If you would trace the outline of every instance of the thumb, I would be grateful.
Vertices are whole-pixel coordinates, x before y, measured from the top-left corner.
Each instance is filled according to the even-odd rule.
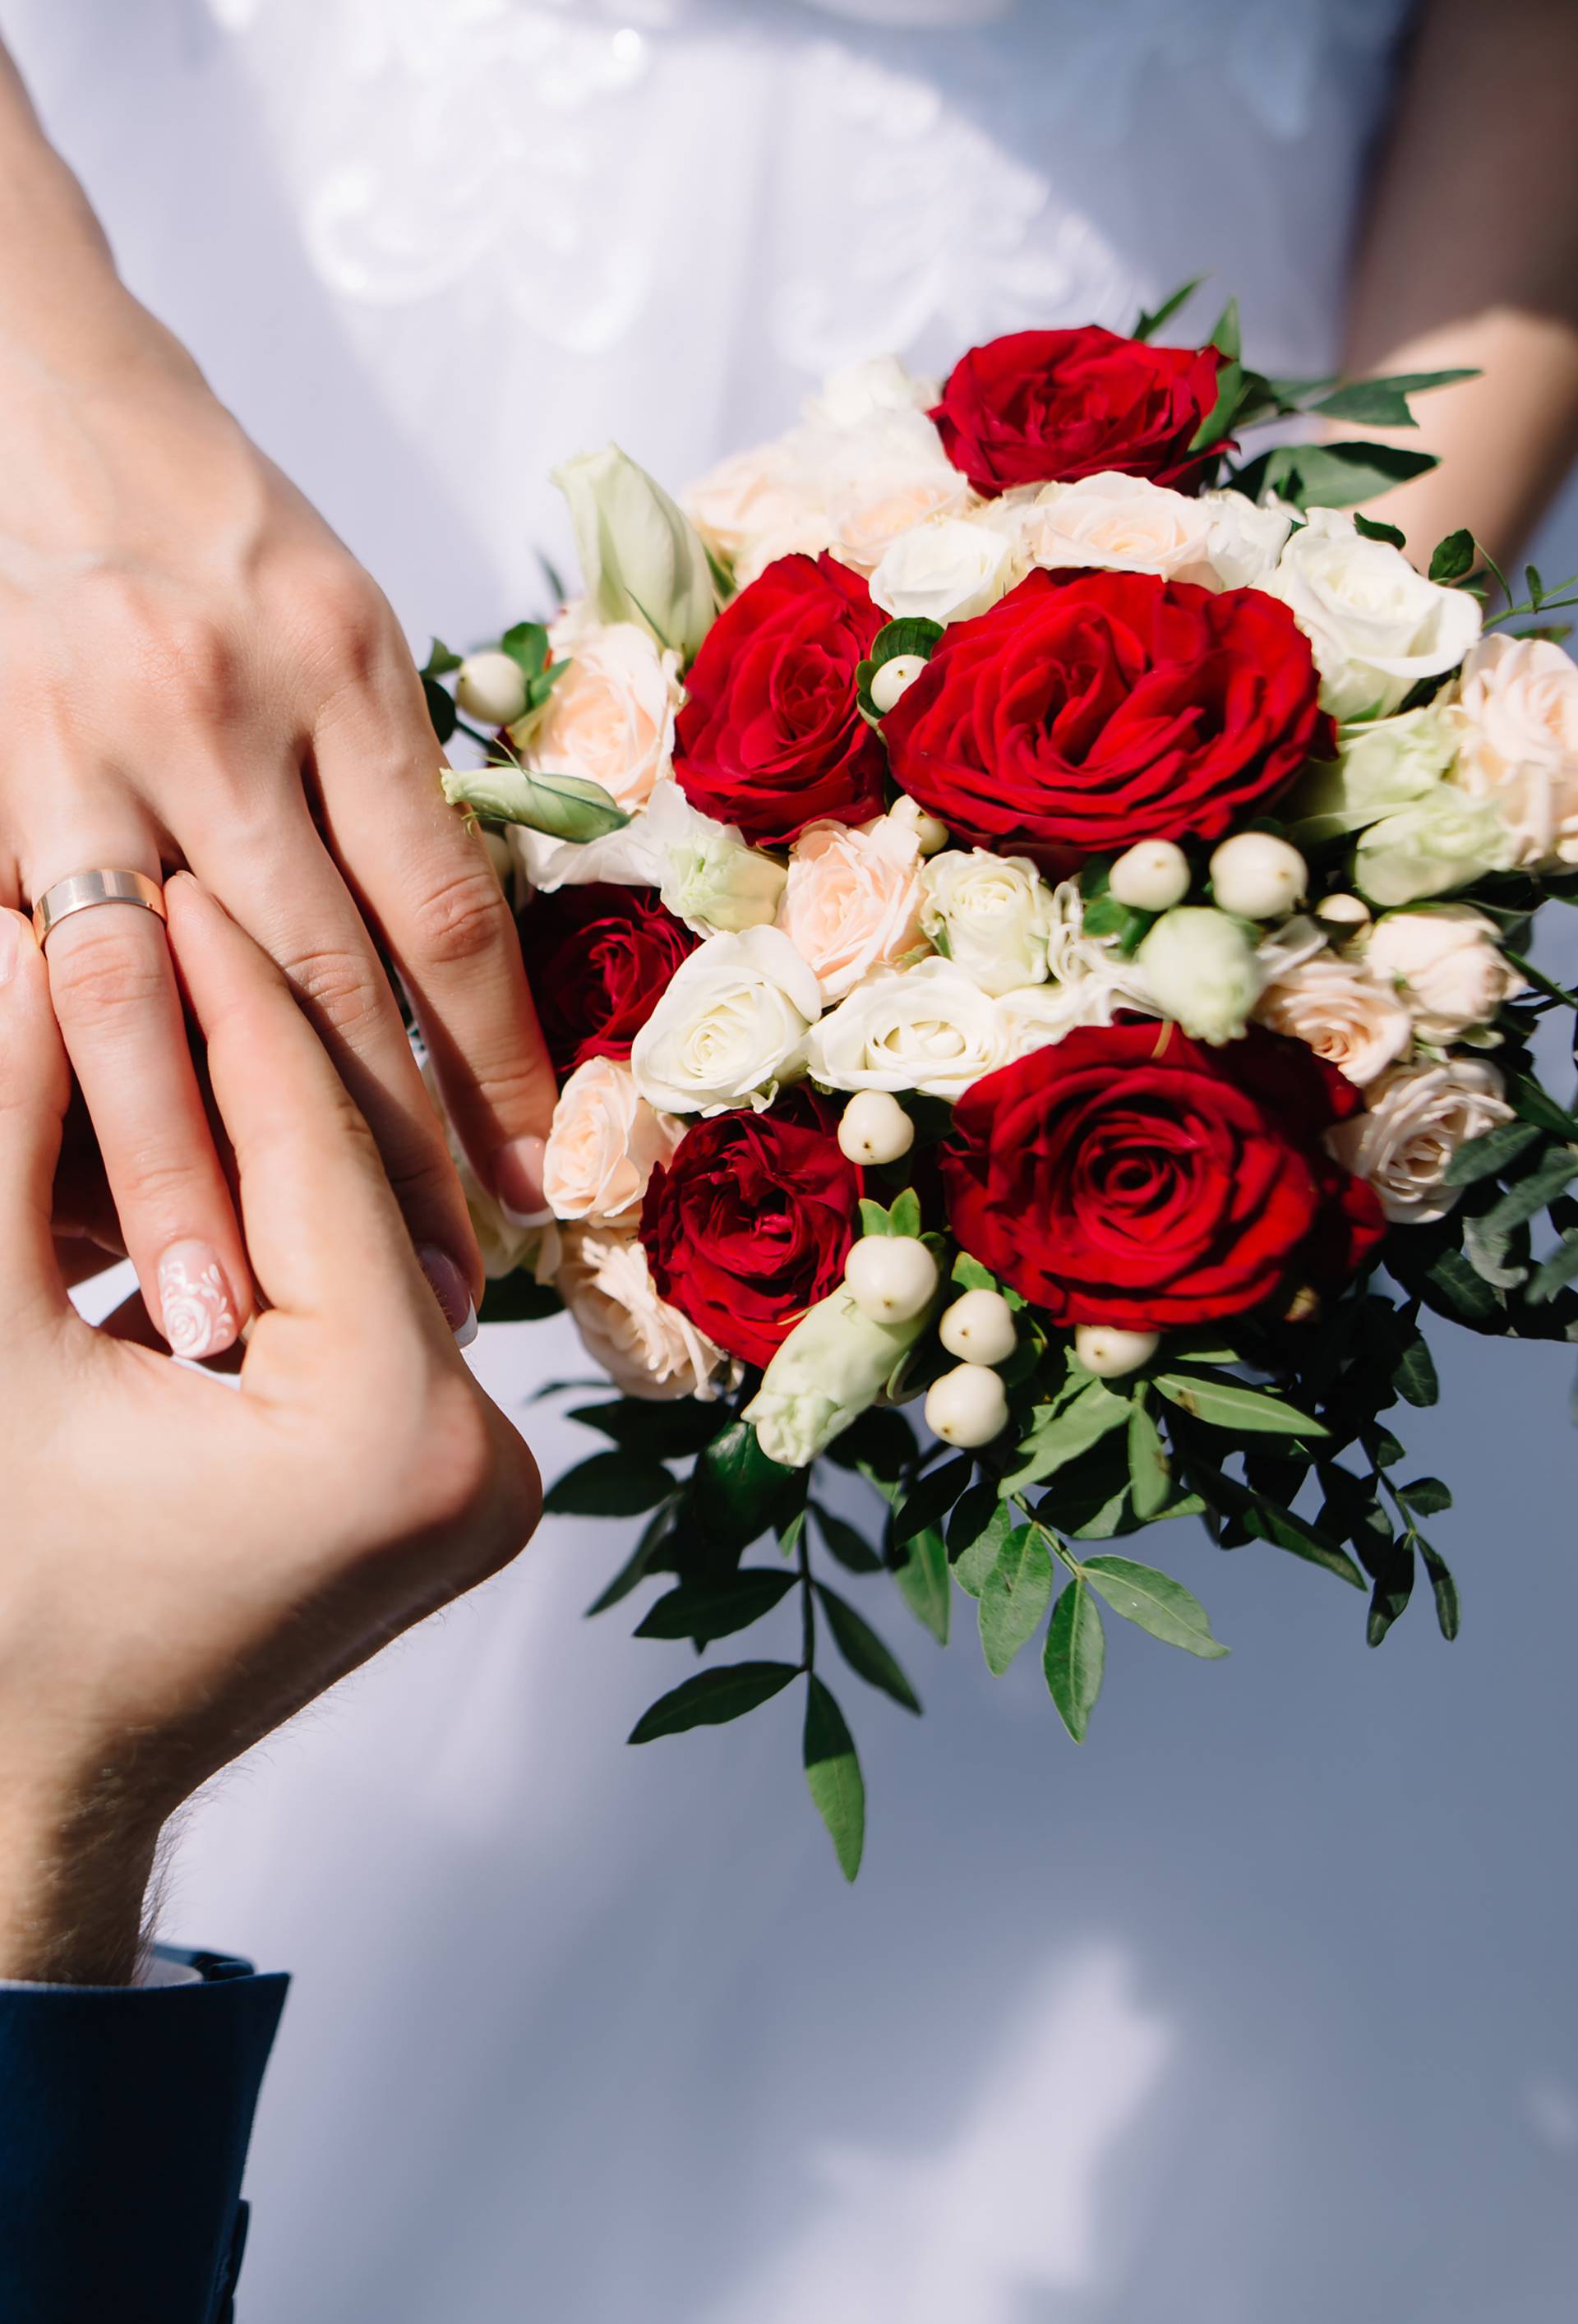
[[[52,1187],[70,1084],[69,1068],[52,1009],[44,963],[26,917],[0,908],[0,1332],[8,1336],[24,1323],[64,1313],[69,1307],[51,1236]]]

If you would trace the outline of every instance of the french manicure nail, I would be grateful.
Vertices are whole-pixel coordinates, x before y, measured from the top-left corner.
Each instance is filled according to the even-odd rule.
[[[217,1254],[208,1244],[191,1238],[171,1245],[161,1257],[156,1270],[161,1329],[173,1354],[193,1361],[225,1351],[238,1336],[239,1320],[235,1300]]]
[[[545,1139],[533,1135],[518,1139],[502,1147],[494,1157],[493,1179],[494,1193],[509,1223],[521,1229],[545,1223],[551,1215],[544,1195]]]
[[[438,1246],[421,1245],[417,1251],[419,1261],[458,1346],[465,1349],[475,1340],[478,1329],[476,1313],[466,1277],[454,1259]]]

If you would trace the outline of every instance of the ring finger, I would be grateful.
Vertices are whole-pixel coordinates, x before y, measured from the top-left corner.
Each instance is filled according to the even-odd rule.
[[[94,903],[59,920],[48,935],[46,955],[51,999],[93,1127],[125,1241],[147,1307],[174,1352],[195,1359],[218,1353],[234,1343],[253,1306],[252,1287],[235,1210],[200,1093],[163,927],[155,912],[130,901]],[[35,903],[75,871],[138,871],[157,885],[162,877],[157,849],[147,834],[132,835],[85,816],[79,827],[102,833],[94,843],[73,842],[74,859],[44,858],[29,872]]]

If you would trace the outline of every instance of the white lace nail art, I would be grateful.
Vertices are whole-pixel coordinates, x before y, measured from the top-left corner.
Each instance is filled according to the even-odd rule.
[[[236,1337],[239,1322],[227,1283],[214,1251],[199,1241],[188,1241],[172,1246],[159,1262],[158,1277],[162,1331],[173,1354],[190,1360],[198,1360],[227,1348]]]

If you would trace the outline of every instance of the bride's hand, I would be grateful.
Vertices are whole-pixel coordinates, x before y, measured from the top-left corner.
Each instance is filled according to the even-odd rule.
[[[178,877],[170,889],[171,945],[204,1035],[218,1111],[235,1155],[249,1250],[269,1304],[249,1334],[239,1392],[86,1325],[69,1305],[51,1231],[51,1191],[70,1081],[42,964],[25,920],[0,913],[0,1976],[117,1982],[131,1973],[141,1898],[161,1821],[203,1778],[409,1623],[493,1571],[529,1536],[538,1510],[537,1476],[525,1445],[473,1382],[417,1266],[371,1139],[278,973],[193,881]]]
[[[6,475],[0,536],[0,905],[27,905],[74,871],[189,866],[286,972],[373,1130],[415,1240],[449,1256],[434,1269],[457,1326],[482,1277],[463,1198],[370,928],[405,982],[467,1151],[484,1179],[516,1208],[533,1207],[533,1170],[553,1099],[509,912],[481,843],[440,799],[439,753],[400,625],[373,580],[211,395],[186,353],[125,291],[75,185],[39,134],[0,50],[0,434]],[[86,911],[60,924],[47,950],[54,1001],[151,1314],[211,1260],[226,1286],[230,1334],[252,1307],[243,1245],[191,1065],[162,932],[150,914],[122,907]]]

